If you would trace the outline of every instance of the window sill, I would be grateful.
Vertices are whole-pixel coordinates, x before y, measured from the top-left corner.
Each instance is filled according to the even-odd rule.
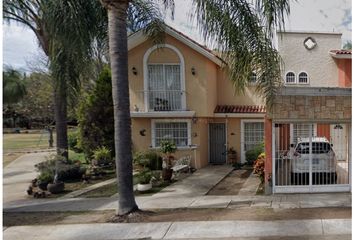
[[[137,118],[142,117],[140,118],[153,117],[192,117],[195,115],[195,111],[186,111],[180,110],[182,111],[168,111],[152,112],[135,112],[133,111],[129,114],[131,114],[131,117],[135,117]]]

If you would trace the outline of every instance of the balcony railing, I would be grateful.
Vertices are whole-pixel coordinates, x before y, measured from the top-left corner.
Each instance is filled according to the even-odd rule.
[[[148,105],[148,111],[173,111],[184,110],[183,107],[182,100],[184,96],[185,92],[180,90],[150,90],[146,91],[143,91],[145,101]]]

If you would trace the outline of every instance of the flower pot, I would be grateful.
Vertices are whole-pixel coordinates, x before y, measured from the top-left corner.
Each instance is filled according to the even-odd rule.
[[[39,181],[37,184],[38,188],[44,191],[46,191],[47,190],[48,182],[43,182]]]
[[[151,189],[152,189],[152,183],[144,184],[140,184],[140,182],[137,186],[137,190],[141,192],[147,191]]]
[[[65,187],[64,182],[57,182],[59,183],[48,184],[47,188],[49,192],[53,193],[54,194],[60,193],[63,192],[64,188]]]
[[[162,179],[165,181],[170,181],[172,177],[173,170],[171,169],[166,168],[162,170]]]

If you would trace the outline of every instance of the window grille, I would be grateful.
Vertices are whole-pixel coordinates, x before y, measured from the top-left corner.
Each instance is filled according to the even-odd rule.
[[[188,133],[188,123],[186,122],[155,122],[155,139],[153,139],[154,143],[155,148],[156,147],[160,146],[161,142],[161,141],[165,141],[167,140],[173,142],[179,147],[184,147],[188,146],[188,142],[189,138]]]

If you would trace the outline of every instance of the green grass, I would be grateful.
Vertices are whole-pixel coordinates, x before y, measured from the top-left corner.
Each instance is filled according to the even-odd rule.
[[[49,138],[48,134],[44,133],[43,134],[39,133],[21,133],[17,134],[3,134],[3,148],[4,152],[20,150],[33,149],[44,149],[49,147],[48,138]],[[54,135],[54,140],[55,138],[55,133]]]
[[[71,150],[69,150],[69,159],[74,162],[75,162],[79,161],[80,163],[85,165],[87,164],[84,153],[78,153]]]

